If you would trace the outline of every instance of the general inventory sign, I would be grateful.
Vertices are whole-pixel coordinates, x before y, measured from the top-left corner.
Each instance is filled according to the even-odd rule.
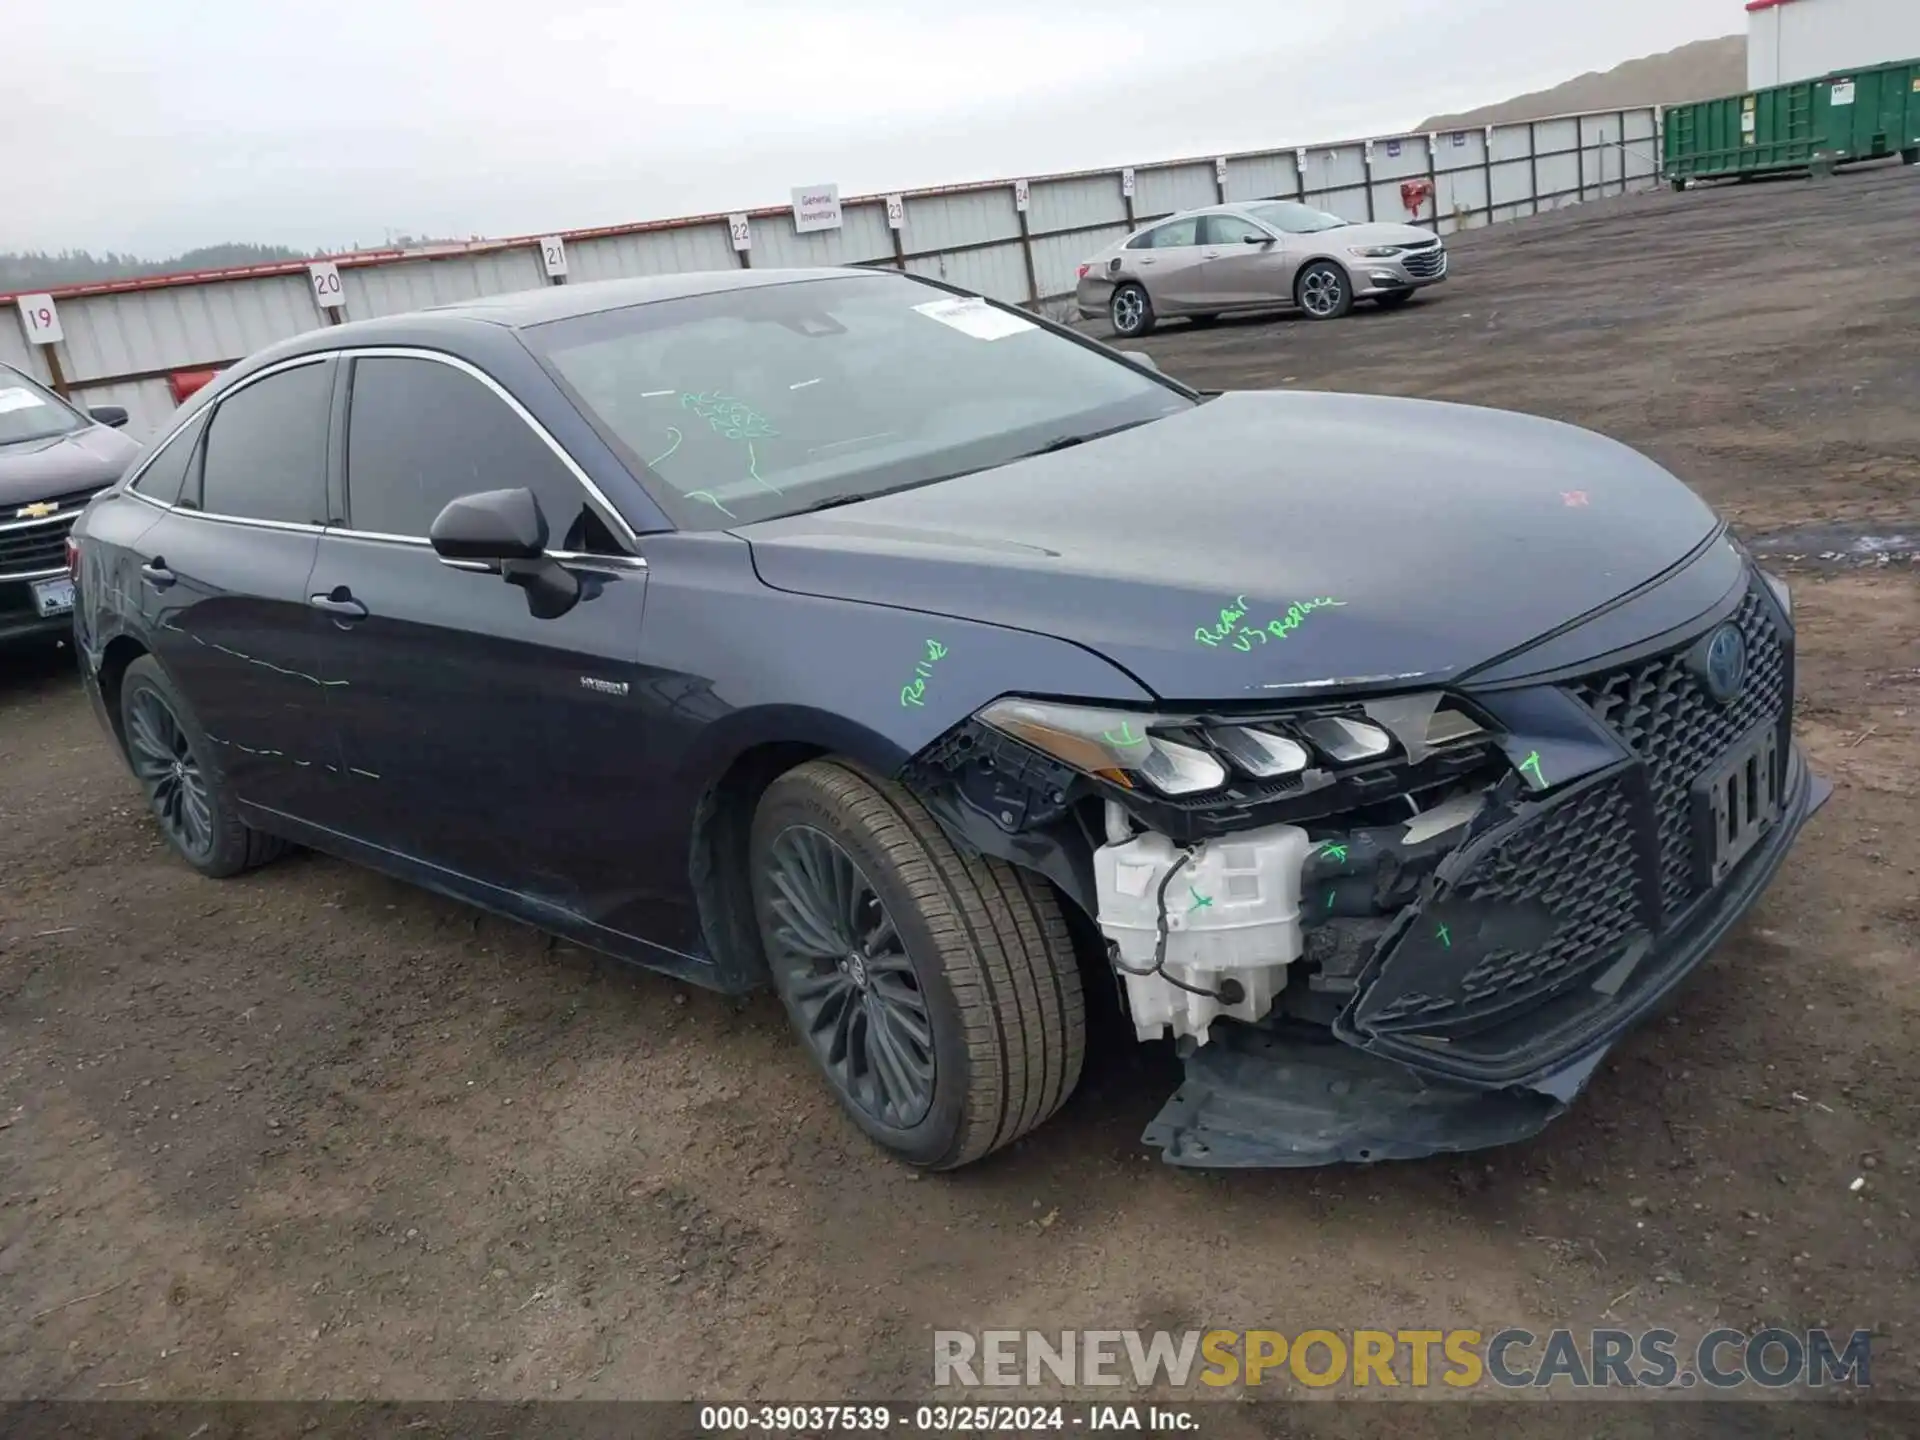
[[[842,229],[842,210],[837,184],[795,188],[791,192],[793,220],[796,233],[807,233]]]

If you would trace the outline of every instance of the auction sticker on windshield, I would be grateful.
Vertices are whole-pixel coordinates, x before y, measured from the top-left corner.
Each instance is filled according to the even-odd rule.
[[[1033,323],[1021,317],[991,306],[981,298],[957,298],[914,305],[915,311],[972,337],[990,341],[1035,329]]]
[[[46,402],[41,398],[30,391],[20,387],[0,388],[0,414],[37,407],[44,406]]]

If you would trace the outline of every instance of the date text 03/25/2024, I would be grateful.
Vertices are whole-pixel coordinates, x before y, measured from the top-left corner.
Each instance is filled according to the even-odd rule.
[[[702,1435],[815,1435],[834,1432],[1001,1433],[1136,1431],[1191,1434],[1199,1429],[1199,1419],[1190,1409],[1153,1405],[1103,1404],[1069,1405],[921,1405],[910,1409],[885,1405],[701,1406],[698,1425]]]

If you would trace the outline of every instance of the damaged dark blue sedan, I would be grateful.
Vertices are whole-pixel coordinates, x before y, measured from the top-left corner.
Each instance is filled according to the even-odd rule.
[[[1045,1122],[1076,1086],[1086,1045],[1086,985],[1115,986],[1138,1040],[1178,1045],[1187,1075],[1146,1136],[1180,1165],[1296,1165],[1453,1151],[1531,1135],[1571,1101],[1608,1047],[1670,992],[1755,901],[1825,792],[1792,742],[1792,604],[1697,497],[1658,466],[1608,439],[1531,416],[1408,400],[1311,393],[1199,393],[1070,331],[932,282],[880,271],[745,271],[553,288],[323,329],[229,369],[76,525],[71,550],[84,683],[176,851],[207,876],[233,876],[298,843],[336,854],[697,983],[736,992],[770,982],[848,1115],[891,1154],[934,1169],[971,1163]]]

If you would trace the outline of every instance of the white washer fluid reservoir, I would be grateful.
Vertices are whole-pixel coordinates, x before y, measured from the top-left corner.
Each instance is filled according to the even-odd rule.
[[[1212,1021],[1222,1015],[1251,1023],[1267,1013],[1286,980],[1286,967],[1301,954],[1301,872],[1313,845],[1304,829],[1282,824],[1178,847],[1166,836],[1149,832],[1102,846],[1094,853],[1099,924],[1128,971],[1147,972],[1154,967],[1163,882],[1190,847],[1192,854],[1165,888],[1167,939],[1163,972],[1123,974],[1137,1038],[1151,1041],[1169,1032],[1207,1042]],[[1216,992],[1225,978],[1237,981],[1244,994],[1235,1004],[1180,988],[1167,976],[1199,991]]]

